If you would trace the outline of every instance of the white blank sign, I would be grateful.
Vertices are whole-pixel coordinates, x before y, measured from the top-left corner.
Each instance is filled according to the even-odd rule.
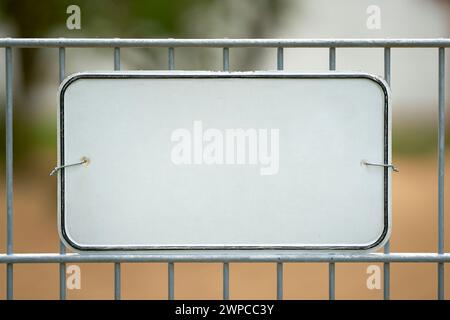
[[[89,163],[62,168],[59,172],[59,229],[62,240],[77,251],[130,251],[219,249],[226,250],[252,249],[305,250],[374,250],[384,244],[390,233],[390,171],[388,167],[365,165],[364,161],[377,164],[391,164],[389,92],[385,82],[374,76],[360,73],[295,74],[291,73],[158,72],[112,72],[108,73],[81,73],[68,77],[60,87],[59,126],[59,165],[71,165],[87,157]]]

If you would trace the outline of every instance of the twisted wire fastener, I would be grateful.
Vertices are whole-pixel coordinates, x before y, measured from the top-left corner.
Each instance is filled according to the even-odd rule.
[[[50,176],[52,176],[57,173],[60,169],[64,168],[69,167],[86,164],[86,166],[89,162],[89,158],[85,157],[82,157],[80,161],[75,163],[68,164],[59,166],[57,166],[50,172]]]
[[[369,166],[374,166],[390,168],[395,172],[399,172],[399,170],[392,164],[388,164],[372,163],[362,159],[361,164]]]

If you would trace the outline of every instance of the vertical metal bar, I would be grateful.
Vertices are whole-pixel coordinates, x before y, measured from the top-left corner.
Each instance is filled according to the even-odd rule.
[[[168,52],[168,69],[170,70],[174,70],[175,66],[175,54],[174,49],[173,47],[169,47]]]
[[[115,264],[114,262],[114,296],[115,300],[120,300],[121,298],[121,264],[116,262]],[[120,48],[115,46],[114,51],[114,70],[120,70]]]
[[[174,297],[174,263],[169,261],[168,266],[168,299],[173,301]],[[174,48],[169,46],[168,51],[168,69],[170,70],[174,70],[175,68],[175,55]]]
[[[335,264],[336,263],[333,262],[329,263],[329,299],[334,301],[335,297]],[[332,70],[336,70],[336,48],[334,47],[330,47],[329,50],[329,69]]]
[[[7,193],[6,191],[7,215],[7,255],[13,254],[13,66],[12,47],[6,47],[5,50],[6,78],[6,107],[5,111],[6,131],[6,185]],[[7,264],[7,300],[13,300],[13,264]]]
[[[438,253],[440,254],[444,253],[444,186],[445,164],[445,86],[445,50],[442,46],[439,50],[439,88],[438,92],[439,96],[438,117]],[[443,300],[444,298],[444,263],[438,263],[438,299]]]
[[[229,264],[230,263],[227,262],[223,263],[223,300],[229,300]]]
[[[336,48],[334,47],[330,47],[329,50],[329,70],[336,70]]]
[[[384,77],[387,83],[390,84],[391,80],[391,50],[389,47],[385,47],[387,48],[384,48]]]
[[[225,71],[229,71],[229,48],[225,47],[224,49],[223,47],[223,70]]]
[[[335,300],[335,263],[333,262],[334,263],[329,263],[329,300]]]
[[[174,264],[173,262],[169,262],[168,265],[168,299],[170,300],[174,300]]]
[[[284,68],[284,51],[283,47],[279,47],[278,49],[277,47],[277,70],[283,70]]]
[[[59,81],[60,83],[64,80],[65,76],[65,49],[66,48],[63,47],[59,48]]]
[[[282,301],[283,297],[283,263],[278,261],[277,266],[277,299]],[[277,70],[281,71],[284,67],[284,54],[283,49],[284,48],[281,47],[277,48]]]
[[[120,70],[120,49],[119,47],[115,47],[114,50],[114,70]]]
[[[223,266],[223,300],[229,300],[229,263],[224,261]],[[229,48],[224,47],[226,48],[223,48],[223,71],[229,71]]]
[[[278,300],[282,300],[283,298],[283,263],[279,262],[277,264],[277,298]]]
[[[115,300],[120,300],[121,298],[121,264],[119,263],[114,263],[114,296]]]
[[[59,282],[60,296],[60,300],[65,300],[66,298],[66,264],[64,263],[60,263],[59,268]],[[65,75],[65,48],[61,47],[59,49],[59,80],[60,84],[64,79]],[[60,240],[60,252],[61,256],[66,254],[66,249],[64,244]]]
[[[390,298],[390,263],[385,262],[383,266],[384,267],[383,278],[383,296],[385,300],[389,300]],[[390,49],[391,48],[387,47],[384,50],[384,77],[387,83],[390,85],[391,75],[391,60]],[[385,244],[384,249],[384,253],[389,255],[390,251],[390,241],[389,241]]]

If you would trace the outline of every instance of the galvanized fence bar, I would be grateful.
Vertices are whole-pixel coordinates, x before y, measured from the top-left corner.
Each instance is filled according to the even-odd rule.
[[[115,300],[120,300],[121,298],[121,264],[117,262],[115,263],[114,264],[114,296]],[[115,46],[114,51],[114,70],[120,70],[120,48]]]
[[[174,269],[175,267],[173,262],[169,262],[168,265],[168,299],[170,300],[174,300],[174,284],[175,278],[174,280],[175,274],[173,273],[175,273]]]
[[[282,70],[284,69],[284,48],[282,47],[278,47],[277,50],[277,70],[281,71]]]
[[[277,300],[282,300],[283,298],[283,263],[279,262],[276,264],[277,268]]]
[[[277,266],[277,299],[282,301],[283,297],[283,263],[278,261]],[[278,71],[282,71],[284,67],[284,55],[283,48],[278,46],[277,51],[277,69]]]
[[[114,296],[115,300],[120,300],[121,298],[121,264],[120,262],[116,262],[115,264],[114,262]]]
[[[224,262],[223,265],[223,300],[229,300],[229,264],[228,262]]]
[[[225,47],[224,49],[223,47],[223,71],[228,71],[230,70],[229,63],[229,48]]]
[[[229,300],[229,263],[224,261],[223,266],[223,300]],[[230,69],[229,56],[229,48],[225,47],[222,52],[223,52],[223,71],[229,71]]]
[[[174,263],[169,261],[168,266],[168,297],[169,301],[174,299]],[[173,47],[169,47],[168,50],[168,69],[170,70],[174,70],[175,68],[175,50]]]
[[[121,66],[120,59],[120,49],[119,47],[115,47],[114,50],[114,70],[120,70]]]
[[[329,263],[329,300],[335,300],[335,264],[336,263],[333,262]]]
[[[105,47],[109,48],[120,47],[159,47],[163,48],[172,47],[196,47],[227,48],[238,47],[242,48],[257,47],[276,48],[280,47],[289,48],[352,48],[360,47],[363,48],[382,48],[386,47],[397,48],[427,48],[450,47],[450,39],[340,39],[147,39],[125,38],[0,38],[0,47],[42,48],[43,47],[77,47],[81,48],[98,47]]]
[[[250,253],[241,252],[225,253],[208,252],[202,253],[154,253],[142,254],[138,253],[116,254],[107,253],[101,254],[83,254],[69,253],[62,255],[55,253],[4,254],[0,254],[0,263],[12,264],[23,263],[103,263],[120,262],[133,263],[156,262],[174,263],[179,262],[207,262],[214,263],[227,261],[228,262],[277,262],[281,261],[285,263],[295,262],[310,263],[328,263],[332,262],[359,263],[363,262],[372,263],[381,263],[385,262],[398,263],[450,263],[450,253],[392,253],[388,254],[380,253],[337,253],[333,254],[325,253],[319,253],[315,254],[300,252],[302,253],[276,253],[272,252]]]
[[[66,267],[65,263],[60,263],[59,268],[59,284],[60,296],[60,300],[65,300],[66,298]],[[60,83],[64,80],[65,76],[65,48],[60,46],[59,51],[59,83]],[[66,249],[64,244],[61,240],[60,243],[60,254],[62,255],[66,254]]]
[[[329,70],[334,71],[336,70],[336,48],[334,47],[330,47],[329,50]]]
[[[333,262],[329,263],[329,299],[331,300],[335,300],[335,264],[336,263]],[[336,48],[334,47],[330,47],[329,50],[329,70],[333,70],[332,71],[336,70]]]
[[[438,103],[438,253],[440,254],[444,253],[444,189],[445,167],[445,50],[442,46],[439,50],[439,56],[438,61],[439,67],[438,92],[439,96]],[[438,263],[438,299],[443,300],[444,298],[444,263]]]
[[[6,131],[6,203],[7,225],[7,255],[13,255],[13,55],[11,46],[5,49],[6,79],[6,107],[5,111]],[[13,263],[7,263],[7,300],[13,300]]]
[[[383,265],[383,294],[384,300],[390,300],[390,265],[387,261]],[[391,50],[388,46],[384,50],[384,77],[387,83],[390,85],[391,75]],[[390,240],[384,245],[384,253],[389,254],[390,252]]]
[[[168,69],[170,70],[174,70],[175,66],[175,51],[173,47],[169,47],[168,50]]]

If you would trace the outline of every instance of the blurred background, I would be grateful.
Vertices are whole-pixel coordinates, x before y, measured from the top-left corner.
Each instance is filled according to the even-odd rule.
[[[247,0],[87,1],[44,0],[39,2],[28,0],[0,0],[0,37],[71,37],[184,38],[450,38],[450,0]],[[393,106],[393,161],[401,172],[393,175],[393,228],[391,244],[391,252],[437,252],[437,155],[438,49],[395,48],[391,51]],[[43,49],[14,49],[14,251],[20,253],[59,252],[59,242],[56,226],[56,179],[48,175],[56,163],[56,99],[58,84],[58,48]],[[213,263],[199,264],[175,264],[175,297],[181,299],[220,299],[222,295],[222,265]],[[254,264],[232,263],[230,267],[230,295],[232,299],[276,299],[276,264]],[[396,299],[435,299],[437,288],[437,264],[395,264],[391,264],[391,298]],[[167,299],[167,264],[122,264],[122,298],[127,299]],[[287,263],[284,272],[284,298],[289,299],[326,299],[328,295],[328,264]],[[16,299],[57,299],[59,295],[59,266],[55,264],[14,265],[14,294]],[[382,299],[382,289],[369,290],[366,285],[368,263],[336,264],[336,299]],[[114,264],[80,264],[82,275],[82,290],[68,290],[68,299],[113,299]],[[336,69],[342,71],[363,71],[383,76],[383,48],[365,49],[338,48]],[[77,49],[66,49],[66,74],[82,71],[113,70],[113,49]],[[178,48],[175,53],[176,70],[222,70],[222,50],[213,48]],[[167,70],[167,49],[159,48],[142,49],[126,48],[121,50],[121,68],[125,70]],[[246,49],[230,49],[230,70],[276,70],[276,49]],[[284,68],[288,71],[326,71],[328,67],[328,49],[285,49]],[[0,62],[0,130],[1,192],[5,196],[4,169],[5,132],[4,125],[5,81],[5,65]],[[70,15],[65,11],[69,5],[78,5],[81,10],[81,29],[68,30],[66,22]],[[6,205],[4,196],[0,200],[0,253],[6,252]],[[446,179],[446,250],[450,244],[450,220],[449,216],[450,184],[447,168]],[[367,22],[373,12],[368,7],[376,5],[379,9],[379,27],[371,28]],[[5,299],[6,283],[6,265],[0,265],[0,298]],[[450,268],[446,264],[446,299],[450,297]],[[448,93],[447,88],[447,129],[449,128]],[[4,50],[0,50],[0,61],[4,61]],[[450,138],[447,130],[446,138],[448,151]],[[448,87],[449,64],[446,69]]]

